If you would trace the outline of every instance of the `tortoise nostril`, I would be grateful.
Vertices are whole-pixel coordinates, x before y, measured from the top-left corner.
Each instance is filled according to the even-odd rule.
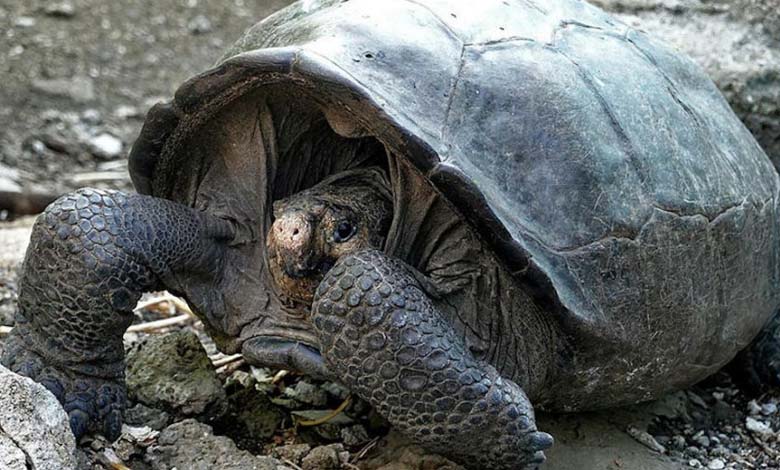
[[[293,232],[293,236],[297,236],[299,233],[299,229],[297,228],[295,228]]]

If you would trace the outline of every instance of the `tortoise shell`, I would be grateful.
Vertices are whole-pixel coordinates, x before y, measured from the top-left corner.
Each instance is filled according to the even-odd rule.
[[[623,350],[643,348],[635,357],[668,359],[623,365],[622,373],[656,377],[677,358],[685,358],[692,371],[678,380],[681,385],[712,372],[748,343],[778,306],[778,176],[771,162],[707,76],[688,59],[583,1],[569,0],[405,0],[378,2],[371,0],[301,0],[250,28],[213,68],[183,84],[172,102],[153,108],[131,155],[130,170],[138,191],[241,217],[267,212],[268,202],[306,187],[341,169],[372,162],[359,156],[381,154],[376,145],[403,156],[467,220],[508,269],[559,322],[574,346],[570,355],[559,358],[585,388],[597,373],[590,366],[599,354],[614,362]],[[242,150],[241,164],[220,163],[221,172],[210,170],[214,158],[255,137],[261,150]],[[254,184],[234,183],[253,171],[264,175]],[[272,141],[255,130],[275,129]],[[234,125],[253,118],[252,127]],[[276,115],[272,124],[262,116]]]

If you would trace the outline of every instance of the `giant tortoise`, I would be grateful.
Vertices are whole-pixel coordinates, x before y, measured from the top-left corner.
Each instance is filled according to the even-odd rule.
[[[186,298],[223,353],[241,352],[250,363],[289,368],[342,382],[404,433],[426,447],[475,468],[534,468],[553,439],[536,428],[533,409],[576,411],[640,402],[695,383],[717,371],[742,351],[742,373],[768,386],[780,383],[779,286],[778,176],[769,160],[705,74],[689,60],[581,0],[535,0],[303,0],[251,27],[215,67],[181,85],[172,101],[152,108],[130,155],[130,173],[140,196],[86,188],[57,200],[38,218],[22,272],[18,324],[8,342],[2,362],[47,386],[66,407],[76,436],[95,430],[115,439],[125,403],[123,335],[142,292],[165,288]]]

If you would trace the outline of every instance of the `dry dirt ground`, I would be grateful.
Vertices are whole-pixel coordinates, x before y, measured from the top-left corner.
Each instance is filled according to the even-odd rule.
[[[58,193],[84,185],[130,189],[124,158],[150,104],[170,96],[183,80],[207,68],[244,29],[289,1],[285,0],[113,0],[0,0],[0,192],[4,184],[39,191]],[[298,468],[355,468],[413,469],[456,468],[442,459],[424,454],[387,434],[387,426],[360,403],[352,403],[345,418],[310,427],[299,425],[340,404],[343,393],[335,386],[231,363],[228,368],[193,321],[173,327],[127,335],[128,348],[148,343],[163,349],[170,332],[193,333],[203,341],[205,352],[220,366],[217,374],[206,364],[218,387],[206,399],[219,401],[219,409],[186,414],[170,408],[173,403],[146,398],[140,390],[164,378],[152,375],[136,386],[132,423],[120,442],[110,445],[98,438],[83,440],[80,453],[84,468],[118,468],[118,460],[136,470],[207,465],[199,468],[229,468],[218,454],[238,453],[232,442],[256,455],[274,455],[278,460],[263,463]],[[574,469],[780,468],[779,393],[755,397],[744,395],[724,373],[699,386],[640,407],[586,415],[540,416],[540,427],[556,436],[557,446],[549,453],[549,469]],[[665,31],[680,30],[694,24],[698,31],[709,31],[684,15],[688,4],[724,6],[725,1],[703,2],[660,0],[602,0],[603,5],[622,11],[626,20]],[[0,325],[11,325],[17,287],[16,276],[30,226],[30,218],[0,224]],[[761,142],[770,147],[778,123],[747,105],[739,110],[760,129],[769,129]],[[138,311],[139,324],[183,313],[168,302]],[[186,417],[194,417],[211,425],[215,434],[228,436],[232,441],[203,440],[204,430]],[[724,15],[721,33],[729,37],[738,35]],[[135,360],[153,370],[155,359],[138,354]],[[746,60],[737,53],[726,65]],[[685,50],[684,35],[678,46]],[[0,210],[0,220],[10,216]]]

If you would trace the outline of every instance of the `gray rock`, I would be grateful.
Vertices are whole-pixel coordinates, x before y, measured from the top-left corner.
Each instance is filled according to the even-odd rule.
[[[340,434],[344,444],[349,447],[356,447],[367,443],[371,439],[367,431],[363,425],[358,424],[353,426],[342,428]]]
[[[20,176],[18,170],[15,169],[2,164],[0,164],[0,191],[7,192],[21,192],[22,188],[20,184]]]
[[[711,470],[721,470],[725,468],[725,463],[722,459],[716,458],[709,462],[709,463],[707,468]]]
[[[344,451],[342,444],[331,444],[331,445],[315,447],[301,460],[301,468],[304,470],[339,470],[341,467],[342,459],[341,455]]]
[[[694,436],[693,440],[702,447],[709,447],[711,443],[709,437],[703,434],[701,435]]]
[[[84,103],[92,101],[96,98],[93,80],[87,76],[56,79],[37,79],[32,82],[32,89],[35,91],[57,97],[67,98],[77,103]]]
[[[176,332],[165,335],[149,337],[131,349],[127,357],[127,385],[130,398],[151,407],[163,409],[171,413],[182,416],[202,415],[205,419],[214,419],[224,414],[227,406],[225,392],[212,364],[195,334],[191,332]]]
[[[310,444],[292,444],[273,448],[272,455],[277,458],[289,461],[297,465],[301,464],[303,458],[310,452],[311,448]]]
[[[223,436],[214,436],[211,427],[191,419],[187,419],[172,425],[162,431],[158,439],[158,444],[149,448],[145,458],[146,462],[155,470],[169,470],[173,468],[192,470],[210,470],[214,469],[227,470],[292,470],[280,461],[271,457],[255,456],[246,451],[238,449],[233,441]]]
[[[48,16],[60,18],[70,18],[74,17],[76,13],[76,9],[72,3],[65,1],[48,4],[44,8],[44,13]]]
[[[646,447],[651,450],[662,454],[667,452],[664,446],[657,442],[655,438],[646,431],[637,428],[633,426],[628,426],[626,430],[627,434],[633,438],[638,442]]]
[[[345,400],[349,396],[351,392],[347,388],[340,384],[333,382],[326,382],[320,387],[324,390],[330,395],[339,400]]]
[[[745,425],[748,430],[759,435],[766,436],[773,434],[773,431],[770,425],[764,422],[749,416],[746,419]]]
[[[0,450],[0,463],[8,463],[10,469],[19,455],[14,449],[23,453],[26,462],[22,469],[33,468],[37,470],[67,470],[76,468],[75,441],[70,429],[68,417],[55,397],[41,385],[28,378],[20,376],[0,366],[0,430]]]
[[[120,105],[114,110],[113,115],[119,119],[123,119],[136,118],[143,117],[143,114],[137,107],[128,105]]]
[[[770,402],[771,403],[766,403],[761,405],[761,413],[766,416],[770,416],[776,414],[778,410],[777,404]]]
[[[231,418],[244,425],[251,436],[257,439],[267,439],[274,435],[281,425],[285,416],[283,412],[271,402],[266,395],[251,388],[248,388],[231,395],[229,398],[231,413],[235,413],[235,417]]]
[[[91,138],[88,142],[88,147],[92,155],[101,159],[112,160],[121,156],[124,147],[122,141],[113,135],[106,133],[101,133]]]
[[[19,448],[16,445],[11,438],[1,432],[0,433],[0,469],[7,470],[27,470],[26,459],[23,451]]]
[[[169,424],[170,420],[169,414],[164,411],[149,407],[139,403],[125,411],[125,423],[136,426],[147,426],[155,430],[161,430]]]
[[[85,110],[81,114],[81,121],[88,124],[93,125],[99,124],[102,120],[102,115],[99,110],[90,108]]]
[[[305,404],[319,407],[327,404],[327,393],[321,388],[301,379],[294,387],[286,387],[284,394],[288,397]]]
[[[21,28],[29,28],[35,26],[36,22],[35,18],[27,16],[20,16],[15,19],[14,26]]]
[[[211,32],[213,28],[211,21],[207,17],[203,15],[196,15],[188,24],[188,28],[192,33],[197,35],[204,34]]]

